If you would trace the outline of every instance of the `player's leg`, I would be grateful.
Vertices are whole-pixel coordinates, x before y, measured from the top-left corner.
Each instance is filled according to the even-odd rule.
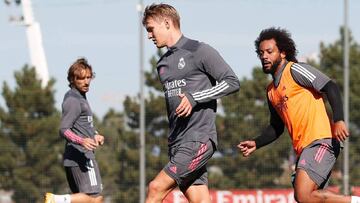
[[[179,187],[186,197],[190,203],[211,203],[210,194],[208,188],[208,175],[206,167],[207,162],[208,162],[214,153],[215,149],[213,142],[210,140],[206,143],[202,143],[198,142],[190,143],[190,147],[193,151],[190,161],[185,162],[187,167],[180,174],[181,179]],[[186,149],[183,151],[187,151]]]
[[[44,197],[44,203],[71,203],[71,195],[69,194],[64,194],[60,195],[51,193],[46,193]]]
[[[331,203],[335,202],[340,203],[350,203],[351,201],[351,197],[342,195],[336,194],[325,189],[318,189],[318,187],[316,183],[310,178],[305,170],[299,169],[298,169],[296,173],[296,177],[294,191],[295,189],[295,198],[297,202],[302,203],[310,202],[313,203],[321,202],[322,203]]]
[[[90,196],[84,193],[68,194],[61,195],[49,193],[46,193],[45,198],[45,203],[101,203],[103,202],[103,198],[102,196],[98,196],[96,197]]]
[[[184,194],[190,203],[210,203],[211,201],[209,192],[208,187],[207,185],[191,185],[186,191]]]
[[[170,148],[169,149],[169,158],[170,160],[164,168],[159,173],[149,184],[148,187],[148,191],[146,199],[146,203],[161,203],[165,198],[170,191],[174,189],[177,185],[177,182],[178,176],[176,176],[176,165],[172,164],[175,157],[175,154],[178,148],[178,146],[174,146]]]
[[[84,202],[95,203],[99,203],[103,202],[103,198],[100,194],[102,190],[102,185],[101,178],[98,166],[96,160],[92,160],[88,159],[84,164],[79,164],[79,166],[69,167],[65,167],[66,177],[72,194],[58,195],[50,193],[45,193],[45,203],[79,203]]]
[[[87,194],[83,193],[75,193],[77,194],[72,194],[71,197],[71,203],[102,203],[103,201],[103,197],[101,196],[91,196]]]
[[[332,169],[335,163],[340,151],[340,146],[338,141],[333,139],[322,139],[313,142],[309,146],[304,149],[299,158],[297,165],[295,181],[294,186],[295,198],[299,203],[306,202],[320,202],[325,203],[327,202],[350,203],[352,197],[336,194],[325,189],[327,186]]]
[[[146,203],[161,203],[162,201],[170,191],[174,189],[177,185],[174,179],[169,176],[164,170],[161,170],[159,174],[150,182],[148,188],[148,192],[146,200]]]
[[[102,191],[102,183],[100,174],[98,166],[96,160],[88,160],[85,164],[78,167],[65,167],[66,174],[70,188],[73,194],[71,196],[71,203],[77,203],[86,202],[95,203],[99,203],[103,201],[103,197],[100,195]]]

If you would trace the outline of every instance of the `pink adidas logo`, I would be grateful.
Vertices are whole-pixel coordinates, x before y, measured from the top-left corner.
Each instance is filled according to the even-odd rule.
[[[306,165],[306,163],[305,159],[302,159],[300,162],[301,165]]]
[[[171,168],[170,166],[170,170],[174,173],[176,174],[177,170],[177,167],[176,166],[172,166]]]
[[[164,67],[160,67],[159,71],[159,75],[161,75],[165,72],[165,68]]]

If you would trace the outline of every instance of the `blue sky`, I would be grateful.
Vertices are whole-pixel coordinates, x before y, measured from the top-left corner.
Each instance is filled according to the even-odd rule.
[[[86,57],[96,73],[96,78],[93,82],[88,97],[94,113],[101,117],[110,107],[122,111],[122,102],[126,95],[135,96],[139,91],[139,19],[136,6],[139,1],[127,0],[32,0],[35,19],[40,23],[50,76],[56,79],[55,90],[56,106],[60,109],[63,96],[67,89],[66,72],[70,64],[79,57]],[[185,36],[205,42],[216,48],[233,69],[239,78],[250,77],[252,68],[260,64],[254,51],[254,41],[261,30],[272,26],[286,28],[291,32],[299,51],[299,58],[315,55],[318,51],[320,42],[330,43],[339,38],[339,29],[343,22],[344,8],[341,0],[200,0],[177,0],[167,1],[162,1],[173,5],[180,13],[182,30]],[[19,70],[26,64],[30,62],[26,38],[25,28],[8,22],[9,15],[21,14],[21,8],[14,5],[6,6],[1,0],[0,5],[0,85],[1,89],[4,80],[14,88],[14,71]],[[360,43],[360,26],[356,21],[360,16],[360,0],[349,0],[349,26],[356,41]],[[145,57],[145,69],[150,70],[149,59],[156,51],[152,42],[147,39],[144,31]],[[145,5],[161,1],[153,1],[143,0]],[[0,105],[4,107],[4,101],[0,97]]]

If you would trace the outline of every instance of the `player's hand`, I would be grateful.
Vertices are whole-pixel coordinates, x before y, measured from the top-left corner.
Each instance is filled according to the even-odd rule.
[[[249,140],[248,141],[244,141],[240,142],[237,146],[240,150],[242,153],[244,157],[248,157],[252,152],[256,150],[256,145],[255,141]]]
[[[190,115],[192,110],[192,106],[188,99],[184,93],[182,93],[178,95],[181,99],[181,101],[179,105],[176,109],[176,113],[178,117],[186,117]]]
[[[337,140],[341,141],[345,141],[345,139],[349,136],[349,132],[344,121],[338,121],[334,123],[332,123],[332,131],[333,135]]]
[[[84,138],[83,141],[82,146],[86,149],[91,151],[96,149],[98,145],[98,144],[94,139],[90,138]]]
[[[97,134],[94,136],[95,141],[100,145],[103,145],[104,143],[104,136]]]

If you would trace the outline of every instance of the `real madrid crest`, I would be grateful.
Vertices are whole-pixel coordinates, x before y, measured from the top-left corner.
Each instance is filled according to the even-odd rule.
[[[179,60],[178,65],[178,69],[183,69],[184,68],[186,64],[184,59],[182,56]]]

